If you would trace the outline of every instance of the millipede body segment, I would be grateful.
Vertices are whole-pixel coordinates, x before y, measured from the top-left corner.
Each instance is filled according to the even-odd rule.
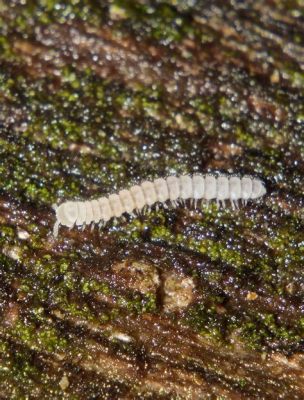
[[[267,192],[264,183],[259,179],[246,176],[242,177],[230,175],[219,175],[221,176],[194,174],[194,175],[172,176],[165,178],[159,178],[153,181],[144,181],[139,185],[135,185],[128,189],[121,190],[118,194],[112,194],[107,197],[101,197],[97,199],[89,201],[67,201],[58,206],[53,206],[56,212],[56,220],[53,231],[55,238],[58,234],[58,230],[60,225],[66,226],[70,228],[74,226],[82,226],[94,223],[104,224],[112,218],[121,216],[125,213],[131,214],[136,211],[141,212],[145,207],[149,207],[156,203],[166,204],[169,203],[174,206],[181,204],[190,199],[196,208],[199,201],[203,200],[207,201],[214,200],[219,204],[225,206],[225,200],[230,200],[233,209],[237,208],[239,199],[245,203],[249,200],[258,198],[262,196]]]

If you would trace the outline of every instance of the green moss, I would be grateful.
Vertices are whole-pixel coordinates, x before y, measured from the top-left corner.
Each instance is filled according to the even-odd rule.
[[[1,340],[0,343],[1,354],[0,373],[0,377],[1,381],[0,386],[3,391],[4,389],[3,384],[6,383],[8,389],[10,386],[14,389],[10,398],[15,400],[28,397],[23,393],[29,393],[35,386],[35,382],[41,372],[31,361],[31,356],[28,351],[19,350],[12,352],[8,343]]]
[[[192,240],[189,247],[195,250],[200,252],[200,253],[208,255],[211,259],[211,260],[216,261],[220,260],[228,264],[232,265],[236,267],[240,267],[242,265],[246,264],[246,260],[242,256],[240,252],[232,250],[233,249],[228,249],[225,243],[215,242],[206,238],[205,240],[198,241]]]
[[[147,294],[143,295],[139,294],[132,295],[132,298],[127,298],[124,296],[118,296],[117,299],[117,305],[122,308],[127,310],[130,313],[134,313],[138,314],[155,312],[156,310],[156,298],[154,294],[150,293],[151,294]]]
[[[299,112],[296,117],[297,122],[299,123],[303,123],[304,121],[304,110],[303,112]]]
[[[39,329],[38,332],[36,331],[37,338],[38,344],[42,349],[44,349],[49,352],[58,351],[62,351],[66,348],[67,342],[62,336],[61,333],[57,332],[54,328],[50,328],[48,329]]]
[[[17,62],[18,60],[18,56],[14,51],[12,47],[11,41],[5,36],[0,36],[0,59],[3,59],[7,61],[5,62]],[[1,87],[2,89],[1,80],[1,74],[0,77],[0,97],[1,95]],[[0,18],[0,25],[1,23],[3,24],[1,17]]]
[[[97,317],[96,316],[89,307],[85,304],[81,304],[75,303],[71,301],[63,301],[64,297],[62,295],[61,298],[60,304],[58,304],[59,308],[59,310],[63,312],[64,317],[73,319],[82,319],[87,322],[97,322],[99,321],[103,323],[109,320],[108,313],[103,313]]]
[[[269,313],[259,314],[254,317],[252,316],[250,321],[246,321],[245,323],[241,325],[241,330],[243,338],[248,346],[260,350],[270,342],[278,342],[285,343],[285,345],[296,343],[303,337],[304,331],[300,324],[296,324],[292,327],[283,325],[279,323],[274,315]]]
[[[300,321],[292,327],[278,323],[274,315],[269,313],[243,316],[239,318],[237,324],[235,320],[228,315],[218,315],[216,311],[216,304],[221,304],[221,299],[216,296],[212,297],[209,293],[208,306],[202,304],[198,305],[192,306],[183,321],[187,325],[191,327],[205,337],[218,341],[225,341],[225,338],[236,329],[240,330],[242,339],[247,346],[255,350],[262,350],[269,343],[274,342],[283,343],[287,346],[298,342],[304,333],[303,321]]]
[[[1,228],[0,233],[2,238],[6,238],[6,241],[9,238],[13,238],[15,235],[15,229],[10,226],[7,226],[1,225]]]
[[[293,87],[297,88],[301,88],[300,89],[304,87],[304,75],[302,72],[291,70],[285,70],[281,72],[284,74],[282,75],[288,78],[291,82]]]
[[[190,132],[197,128],[189,116],[180,114],[175,118],[174,113],[170,110],[161,109],[162,93],[156,88],[141,90],[141,92],[119,91],[101,80],[96,80],[92,71],[87,70],[80,74],[72,68],[65,67],[62,71],[63,79],[63,85],[61,89],[51,94],[43,89],[42,82],[36,81],[34,84],[18,77],[18,87],[22,87],[22,96],[28,99],[30,120],[18,143],[13,144],[8,141],[2,140],[6,150],[11,152],[13,145],[16,154],[23,145],[25,141],[30,140],[36,142],[31,151],[31,159],[20,158],[16,164],[15,172],[10,172],[5,164],[0,167],[9,176],[5,179],[6,189],[13,191],[18,182],[31,200],[43,203],[53,203],[59,195],[73,197],[78,195],[81,188],[76,177],[72,177],[66,182],[56,178],[54,172],[58,169],[69,171],[75,168],[75,163],[71,158],[65,159],[59,166],[58,161],[42,158],[40,145],[51,145],[52,149],[70,150],[71,146],[85,145],[85,151],[89,150],[89,154],[78,154],[76,161],[76,167],[81,175],[87,180],[93,179],[97,182],[102,182],[104,187],[111,187],[113,181],[118,181],[125,171],[121,163],[121,154],[126,154],[137,151],[133,156],[143,158],[143,153],[138,149],[125,144],[125,130],[123,126],[113,131],[112,124],[112,105],[127,107],[130,111],[148,116],[153,114],[167,125],[175,125]],[[6,78],[9,95],[17,105],[22,103],[21,94],[14,81],[9,85],[10,79]],[[45,179],[39,182],[32,180],[23,180],[28,169],[33,172],[44,170]],[[79,116],[86,114],[87,107],[77,100],[85,97],[89,103],[94,103],[95,111],[91,117],[79,120]],[[108,164],[106,170],[100,169],[100,159],[93,159],[96,154],[107,160],[112,159],[114,163]],[[181,148],[185,149],[187,141],[181,136],[175,144],[176,149]],[[169,158],[167,168],[179,170],[182,166]],[[149,132],[150,136],[159,137],[159,132],[155,129]],[[101,123],[96,123],[97,115],[102,117]],[[44,186],[48,181],[48,190]],[[52,104],[51,113],[48,105]],[[108,98],[108,102],[104,102],[104,98]],[[94,155],[90,155],[90,148]],[[96,135],[99,139],[96,143]]]
[[[109,285],[107,283],[103,282],[98,282],[95,280],[89,280],[83,277],[81,279],[81,289],[84,294],[95,293],[101,293],[107,295],[111,294],[111,289]]]
[[[62,351],[66,348],[67,342],[65,338],[51,326],[45,326],[37,328],[36,324],[25,323],[19,320],[13,329],[10,330],[10,335],[22,343],[25,344],[32,349],[35,349],[44,352],[44,351],[51,352],[58,352]]]
[[[82,277],[81,282],[82,292],[85,294],[97,294],[95,295],[103,294],[111,297],[115,302],[115,317],[120,313],[119,308],[132,312],[138,313],[153,312],[156,310],[156,299],[154,294],[150,293],[144,295],[131,293],[130,296],[122,296],[115,290],[111,288],[107,283],[103,282],[98,282],[94,280],[88,280]]]
[[[165,3],[159,4],[157,6],[140,4],[134,1],[117,0],[113,2],[112,10],[116,11],[116,16],[118,14],[123,16],[122,21],[128,20],[132,22],[132,28],[138,32],[141,36],[146,35],[151,37],[166,44],[173,42],[179,42],[186,37],[193,37],[196,33],[191,21],[186,16],[182,16],[175,8]]]
[[[201,334],[202,336],[210,338],[212,340],[218,341],[222,341],[224,337],[222,327],[223,318],[218,315],[215,310],[215,304],[219,301],[216,297],[210,301],[214,304],[209,307],[203,304],[197,304],[193,306],[188,310],[187,314],[183,320],[184,323],[189,326],[193,329]]]
[[[151,238],[155,240],[163,240],[167,242],[168,243],[179,243],[179,240],[169,228],[163,225],[159,224],[160,225],[152,225],[151,230]],[[148,228],[148,224],[146,227]],[[143,227],[144,231],[145,227]]]
[[[304,152],[299,128],[304,119],[299,89],[303,88],[303,78],[297,64],[278,59],[280,45],[270,52],[272,63],[263,65],[263,74],[256,73],[240,51],[223,46],[221,33],[208,26],[209,21],[197,23],[193,9],[204,12],[197,2],[181,1],[158,2],[116,1],[102,4],[94,1],[30,0],[5,9],[0,5],[0,13],[9,12],[12,18],[2,18],[0,24],[8,34],[0,36],[0,90],[1,110],[0,155],[1,195],[13,208],[1,207],[0,245],[4,250],[18,245],[21,259],[17,262],[1,254],[1,281],[8,292],[0,291],[1,303],[16,297],[22,311],[17,325],[5,330],[11,341],[23,348],[50,355],[57,352],[69,353],[73,344],[57,326],[66,321],[100,325],[130,314],[159,313],[154,292],[143,295],[130,290],[114,290],[109,283],[84,278],[76,263],[115,244],[123,256],[147,247],[147,254],[166,271],[170,262],[174,268],[177,256],[185,257],[185,270],[199,282],[198,296],[203,295],[200,304],[195,300],[182,316],[183,322],[204,337],[225,345],[230,333],[239,330],[246,346],[261,350],[276,345],[292,349],[304,336],[304,319],[300,318],[290,326],[281,321],[278,309],[272,314],[253,304],[232,306],[223,314],[216,308],[229,299],[229,286],[222,286],[224,269],[230,270],[237,290],[259,287],[269,298],[286,295],[286,283],[300,282],[303,249],[301,200],[303,191],[301,169],[290,161]],[[109,223],[100,236],[85,244],[86,236],[60,236],[56,242],[48,238],[50,205],[58,200],[94,197],[127,187],[137,179],[150,179],[171,173],[189,173],[214,167],[254,172],[270,180],[274,193],[260,203],[235,212],[230,209],[222,211],[212,205],[203,209],[203,214],[194,216],[191,211],[173,210],[153,211],[125,222]],[[59,24],[64,29],[80,29],[83,35],[109,35],[109,44],[118,39],[134,41],[134,52],[151,45],[160,50],[160,63],[143,58],[150,68],[159,68],[164,74],[161,80],[150,85],[140,79],[116,79],[115,71],[102,80],[95,70],[90,57],[83,63],[81,57],[68,66],[63,52],[56,53],[56,76],[39,77],[29,67],[40,67],[35,57],[20,55],[13,45],[19,37],[39,45],[38,31]],[[57,398],[61,396],[40,369],[35,371],[29,355],[23,350],[13,356],[8,345],[0,342],[0,374],[11,383],[16,399],[23,398],[22,387],[29,393],[39,382]],[[284,116],[279,121],[268,113],[248,112],[235,103],[248,101],[248,91],[260,95],[275,108],[282,108]],[[195,69],[202,67],[192,85],[182,93],[183,83],[187,81],[193,55]],[[278,69],[284,82],[267,87],[267,70]],[[93,305],[99,294],[111,301],[98,316]],[[221,150],[221,143],[238,143],[242,156]],[[26,241],[19,239],[15,224],[20,222],[31,235]],[[299,2],[291,0],[288,6],[278,3],[287,13],[298,12]],[[218,88],[229,83],[236,96],[223,96]],[[166,263],[159,262],[159,244],[168,250],[164,256]],[[178,89],[176,94],[168,91],[167,81],[172,88],[173,78]],[[232,67],[232,63],[241,58],[246,68]],[[240,388],[246,387],[247,381],[241,379],[233,383]],[[299,42],[299,36],[291,32],[288,40]],[[164,64],[168,70],[168,78],[161,69]],[[223,121],[229,123],[228,129],[222,127]],[[213,290],[206,291],[207,282]],[[173,68],[178,57],[178,69]],[[224,4],[223,13],[229,17]],[[100,328],[100,336],[107,334]],[[200,262],[207,263],[202,270]]]
[[[227,118],[231,118],[232,119],[238,117],[239,113],[239,106],[236,104],[232,102],[232,100],[227,97],[223,97],[225,96],[219,98],[219,110],[222,116]]]
[[[214,113],[214,108],[212,104],[213,103],[213,99],[205,99],[201,97],[197,97],[199,98],[194,98],[190,100],[190,104],[196,111],[196,112],[205,114],[209,115],[213,115]]]
[[[238,126],[237,125],[235,135],[237,140],[239,144],[245,145],[248,147],[255,148],[257,145],[256,137],[252,134],[248,132],[244,131],[244,130],[242,127]]]
[[[69,1],[55,0],[42,0],[38,2],[31,0],[19,7],[16,17],[13,21],[10,21],[10,27],[21,33],[31,33],[34,26],[38,24],[47,25],[53,23],[58,23],[62,24],[77,20],[85,22],[89,20],[92,25],[98,26],[103,20],[106,14],[104,7],[89,0],[73,0]]]

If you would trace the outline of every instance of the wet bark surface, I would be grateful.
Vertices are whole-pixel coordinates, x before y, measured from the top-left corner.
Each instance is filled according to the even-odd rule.
[[[0,1],[0,395],[3,399],[304,399],[304,201],[303,192],[304,164],[304,22],[302,1],[141,1]],[[202,204],[196,212],[190,204],[177,208],[153,208],[144,214],[111,222],[101,229],[69,230],[62,227],[57,239],[51,235],[55,218],[51,205],[69,199],[91,199],[110,194],[146,179],[193,172],[232,173],[258,176],[266,182],[267,194],[263,199],[235,210]]]

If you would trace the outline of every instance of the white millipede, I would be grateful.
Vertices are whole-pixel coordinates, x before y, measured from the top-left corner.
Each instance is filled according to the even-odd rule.
[[[195,175],[170,176],[166,178],[159,178],[153,181],[145,181],[138,185],[133,186],[128,190],[124,189],[115,194],[89,201],[67,201],[58,206],[54,205],[53,207],[56,212],[56,220],[53,231],[55,238],[58,234],[58,230],[60,225],[66,226],[70,228],[77,226],[84,226],[93,223],[98,223],[102,226],[112,218],[121,216],[125,213],[141,212],[146,207],[150,207],[156,203],[160,203],[166,206],[167,202],[174,206],[185,203],[185,201],[189,199],[196,209],[199,200],[204,200],[208,202],[214,199],[219,204],[225,207],[225,200],[230,200],[233,209],[237,208],[239,199],[245,204],[249,200],[256,199],[262,196],[267,192],[264,184],[260,179],[247,176],[240,177],[231,175],[221,175],[217,176],[211,175],[193,174]]]

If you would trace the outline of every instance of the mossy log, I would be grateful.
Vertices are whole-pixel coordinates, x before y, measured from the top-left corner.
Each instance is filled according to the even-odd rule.
[[[7,399],[304,399],[304,95],[304,5],[302,0],[232,1],[187,1],[0,0],[0,399]],[[261,201],[243,206],[238,210],[219,209],[213,203],[196,212],[189,206],[174,209],[154,208],[145,214],[109,223],[102,229],[61,229],[58,239],[51,236],[55,217],[51,205],[69,199],[91,199],[114,192],[140,181],[168,175],[208,171],[255,175],[265,180],[268,193]]]

